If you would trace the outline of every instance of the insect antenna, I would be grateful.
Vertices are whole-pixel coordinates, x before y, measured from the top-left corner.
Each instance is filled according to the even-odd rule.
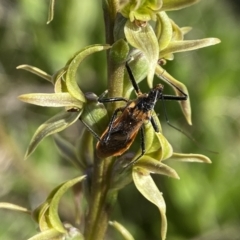
[[[170,81],[165,77],[164,78],[163,73],[166,71],[164,70],[161,75],[159,73],[158,75],[159,77],[167,82],[176,89],[184,96],[185,96],[185,100],[188,98],[188,95],[184,92],[176,85]],[[184,98],[182,99],[179,100],[184,100]]]
[[[183,134],[189,139],[194,142],[195,145],[200,148],[206,151],[216,154],[218,154],[218,152],[211,150],[208,149],[204,147],[194,138],[181,129],[177,127],[170,123],[169,119],[168,119],[166,107],[165,102],[166,98],[165,97],[167,96],[168,97],[168,95],[162,95],[161,94],[160,99],[161,99],[164,111],[164,114],[166,122],[169,126],[182,133]],[[167,98],[167,100],[171,100],[172,99]],[[186,93],[185,95],[187,96]],[[176,95],[175,97],[177,97]]]

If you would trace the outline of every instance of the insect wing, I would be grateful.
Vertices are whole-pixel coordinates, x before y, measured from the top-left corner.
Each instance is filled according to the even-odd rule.
[[[103,158],[105,158],[111,156],[117,156],[121,155],[126,151],[128,150],[135,138],[142,124],[142,122],[137,122],[129,121],[128,115],[123,113],[122,115],[117,118],[114,122],[111,130],[109,134],[109,126],[101,136],[101,141],[98,141],[97,146],[97,153],[98,157]]]

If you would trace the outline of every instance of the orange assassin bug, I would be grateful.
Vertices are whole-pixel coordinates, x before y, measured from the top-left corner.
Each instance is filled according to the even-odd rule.
[[[157,84],[154,88],[150,90],[148,94],[141,92],[139,87],[135,80],[129,65],[126,61],[126,68],[131,82],[138,97],[134,100],[129,100],[122,97],[107,98],[99,97],[98,102],[103,103],[121,101],[126,101],[126,106],[116,109],[113,114],[110,120],[109,124],[107,128],[100,137],[91,129],[87,126],[86,126],[94,135],[98,141],[96,147],[96,153],[99,158],[106,158],[112,156],[120,156],[129,149],[135,139],[138,132],[140,131],[141,137],[141,154],[128,165],[133,164],[142,157],[145,153],[144,123],[150,121],[155,131],[159,133],[159,129],[152,115],[152,110],[154,109],[155,105],[158,100],[174,100],[179,101],[187,100],[187,95],[174,85],[177,89],[184,96],[166,95],[163,94],[163,85]]]

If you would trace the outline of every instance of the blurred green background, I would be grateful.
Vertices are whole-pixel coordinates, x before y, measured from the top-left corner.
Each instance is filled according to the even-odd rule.
[[[169,14],[179,26],[192,26],[193,30],[185,37],[189,39],[216,37],[221,39],[221,44],[191,52],[175,54],[175,60],[167,64],[166,68],[169,73],[187,86],[190,94],[193,116],[193,127],[187,126],[177,103],[167,102],[167,113],[171,123],[188,133],[198,141],[202,147],[198,147],[182,134],[165,124],[164,116],[160,116],[164,132],[176,152],[190,152],[204,154],[211,158],[213,164],[181,163],[169,160],[168,164],[178,172],[181,181],[159,176],[153,176],[166,201],[168,222],[168,240],[182,240],[186,239],[197,240],[240,240],[240,158],[240,86],[239,82],[240,68],[240,52],[239,48],[240,30],[240,10],[237,1],[203,0],[198,4]],[[31,138],[38,126],[59,110],[32,106],[20,102],[17,98],[19,94],[34,92],[53,92],[52,86],[38,77],[22,70],[16,70],[16,66],[23,64],[30,64],[52,74],[62,67],[75,52],[88,45],[96,43],[104,43],[101,1],[57,1],[54,21],[46,26],[48,7],[48,1],[36,0],[2,0],[0,4],[0,163],[0,201],[18,204],[28,208],[33,208],[43,201],[51,190],[65,180],[78,176],[78,171],[60,156],[51,137],[46,138],[31,157],[27,161],[23,161],[24,153]],[[131,184],[119,192],[119,201],[112,216],[112,220],[117,220],[130,230],[136,240],[159,240],[160,218],[157,208],[150,203]],[[100,95],[106,87],[106,70],[105,53],[98,53],[84,61],[79,70],[79,84],[84,91],[92,91]],[[29,217],[20,213],[0,209],[0,239],[6,240],[19,239],[27,239],[36,233],[36,225]],[[60,210],[61,218],[72,223],[75,215],[70,193],[64,197]],[[79,133],[80,122],[62,133],[73,144]],[[113,229],[109,231],[109,239],[121,239]],[[160,104],[156,108],[156,112],[163,113]],[[172,94],[171,89],[166,88],[165,93]],[[147,91],[144,84],[141,91]],[[216,155],[206,149],[218,152]]]

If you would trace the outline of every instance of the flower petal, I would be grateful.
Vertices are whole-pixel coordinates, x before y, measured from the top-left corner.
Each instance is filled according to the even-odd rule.
[[[54,189],[52,193],[50,193],[50,198],[48,198],[48,202],[50,199],[49,210],[49,214],[48,218],[54,229],[58,230],[57,231],[65,233],[66,231],[64,227],[63,226],[58,214],[58,209],[59,203],[64,193],[70,188],[77,183],[78,183],[84,180],[87,177],[84,175],[67,181],[62,184],[56,188]]]
[[[38,68],[30,65],[24,64],[25,65],[20,65],[16,68],[18,69],[22,69],[30,72],[36,75],[37,75],[42,78],[50,82],[52,82],[51,79],[51,75],[50,75]]]
[[[146,155],[144,155],[144,156],[141,160],[136,163],[134,167],[140,167],[150,172],[151,173],[165,175],[173,178],[180,179],[176,171],[170,167]]]
[[[168,1],[163,1],[163,5],[161,9],[161,11],[168,11],[177,10],[187,7],[196,3],[200,1],[201,0],[166,0]]]
[[[152,84],[155,70],[157,63],[159,50],[158,41],[154,32],[150,24],[148,24],[144,27],[140,27],[133,23],[128,20],[125,25],[124,30],[127,41],[135,48],[136,48],[142,51],[146,57],[148,61],[149,69],[147,79],[149,85],[152,89]]]
[[[54,16],[54,10],[55,0],[50,0],[48,13],[48,17],[47,24],[48,24],[53,20]]]
[[[110,221],[109,224],[115,228],[119,233],[121,233],[122,236],[124,240],[134,240],[133,236],[130,233],[124,226],[116,221]]]
[[[61,233],[54,229],[50,229],[39,233],[28,239],[29,240],[37,240],[52,239],[58,240],[63,239],[63,235],[65,235]]]
[[[10,203],[4,202],[0,202],[0,208],[1,208],[18,211],[26,213],[30,213],[30,212],[27,208],[21,207],[21,206]]]
[[[160,212],[160,214],[162,219],[161,224],[161,234],[162,240],[166,240],[167,226],[166,211],[166,207],[164,199],[161,192],[160,192],[149,173],[145,173],[147,172],[143,170],[145,169],[140,168],[136,169],[135,166],[132,172],[133,182],[134,180],[135,185],[141,194],[148,200],[157,206]]]
[[[162,50],[160,53],[160,58],[165,56],[166,54],[178,52],[182,52],[189,51],[201,48],[206,47],[220,43],[220,40],[216,38],[205,38],[207,39],[191,40],[173,41],[168,45],[166,49]]]
[[[212,163],[210,159],[206,156],[199,154],[195,154],[189,153],[191,154],[179,153],[173,153],[173,154],[171,158],[173,158],[179,161],[188,162],[193,162],[206,163],[210,163],[208,164]]]
[[[79,87],[76,80],[76,74],[80,63],[88,56],[93,53],[108,49],[111,47],[108,45],[96,45],[98,44],[94,45],[88,46],[77,53],[75,55],[72,59],[68,61],[66,75],[66,85],[68,90],[71,95],[82,102],[85,102],[86,100],[83,93],[82,92]]]
[[[76,107],[80,109],[82,108],[83,104],[83,102],[82,102],[77,99],[73,97],[69,93],[65,92],[63,93],[55,93],[49,94],[41,93],[25,94],[21,95],[18,97],[21,101],[40,106],[51,107]]]
[[[78,120],[80,115],[81,115],[81,111],[79,112],[66,112],[60,113],[51,118],[40,126],[35,133],[31,140],[25,155],[25,159],[35,150],[38,145],[45,137],[50,135],[61,131],[65,129],[71,125],[76,121]]]
[[[172,28],[172,24],[171,20],[167,15],[165,12],[161,12],[157,14],[156,30],[155,30],[159,45],[159,51],[161,52],[162,49],[166,48],[169,44],[172,38],[173,31]]]
[[[189,125],[192,125],[191,114],[191,109],[190,100],[189,96],[188,91],[185,85],[174,78],[166,71],[161,67],[162,66],[157,65],[156,70],[156,75],[167,83],[172,87],[175,92],[177,96],[185,96],[178,90],[180,90],[188,96],[187,100],[181,101],[179,102],[182,109],[184,115]]]

